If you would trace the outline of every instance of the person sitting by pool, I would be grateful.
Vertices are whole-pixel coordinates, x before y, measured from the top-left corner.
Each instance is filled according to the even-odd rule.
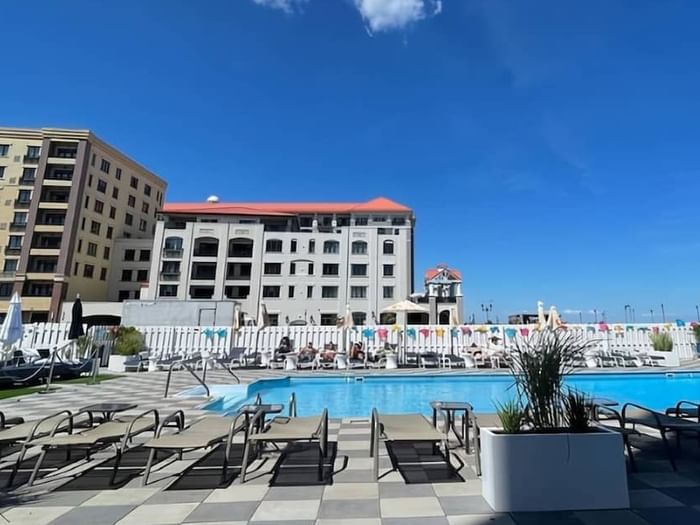
[[[328,343],[324,345],[324,350],[321,354],[321,360],[327,362],[333,362],[335,358],[336,354],[336,345],[333,343]]]
[[[275,351],[275,361],[284,361],[286,354],[292,353],[293,349],[292,346],[291,341],[288,336],[283,336],[281,339],[277,349]]]
[[[312,343],[308,342],[306,346],[302,348],[299,352],[299,361],[309,361],[313,359],[316,353]]]
[[[350,354],[350,359],[355,360],[365,360],[365,353],[363,349],[363,343],[361,342],[353,343]]]

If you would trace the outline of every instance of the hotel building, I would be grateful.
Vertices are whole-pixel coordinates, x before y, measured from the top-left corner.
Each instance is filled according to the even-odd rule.
[[[309,203],[221,203],[213,197],[206,203],[164,204],[155,230],[149,284],[141,293],[141,299],[147,301],[191,300],[232,301],[239,304],[246,320],[255,319],[260,303],[264,303],[273,324],[296,322],[333,325],[349,304],[356,324],[388,321],[382,310],[397,301],[408,297],[413,291],[413,233],[415,218],[411,209],[383,197],[360,203],[325,204]]]
[[[0,128],[0,280],[0,312],[6,310],[8,301],[15,290],[22,295],[25,322],[57,321],[61,303],[67,299],[72,300],[78,293],[85,301],[106,301],[109,297],[108,287],[114,243],[118,238],[151,239],[155,231],[156,215],[163,201],[166,185],[164,181],[87,130]],[[131,297],[139,297],[136,290]]]

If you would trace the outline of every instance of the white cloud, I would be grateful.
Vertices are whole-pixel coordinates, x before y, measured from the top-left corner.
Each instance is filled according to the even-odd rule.
[[[281,10],[287,13],[291,13],[302,5],[308,2],[308,0],[252,0],[255,4],[272,8]]]
[[[377,32],[403,29],[416,22],[440,13],[442,9],[442,0],[353,0],[370,32]]]

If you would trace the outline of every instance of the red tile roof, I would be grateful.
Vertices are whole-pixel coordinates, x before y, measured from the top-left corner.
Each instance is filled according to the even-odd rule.
[[[447,268],[431,268],[426,270],[424,276],[424,280],[431,280],[441,273],[445,269],[449,275],[453,278],[457,280],[462,280],[462,276],[460,271],[455,269]]]
[[[283,216],[310,213],[334,213],[338,214],[355,213],[384,213],[411,212],[411,209],[387,198],[379,197],[366,202],[358,203],[218,203],[166,203],[162,209],[162,213],[245,215]]]

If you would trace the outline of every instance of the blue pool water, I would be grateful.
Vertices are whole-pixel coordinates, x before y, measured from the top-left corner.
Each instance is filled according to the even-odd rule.
[[[352,377],[287,378],[258,381],[248,386],[215,386],[211,392],[218,399],[207,406],[208,410],[223,413],[233,412],[243,404],[252,402],[258,392],[266,403],[281,403],[286,406],[291,392],[296,393],[299,416],[317,414],[327,406],[330,417],[368,417],[374,407],[385,413],[430,413],[429,401],[436,400],[469,401],[480,412],[495,413],[494,402],[501,403],[515,396],[512,378],[506,375],[464,375],[460,376],[369,376],[358,382]],[[614,399],[620,403],[633,402],[659,410],[672,406],[680,399],[699,401],[700,395],[700,373],[681,372],[668,375],[664,373],[578,374],[567,378],[567,384],[590,395]]]

